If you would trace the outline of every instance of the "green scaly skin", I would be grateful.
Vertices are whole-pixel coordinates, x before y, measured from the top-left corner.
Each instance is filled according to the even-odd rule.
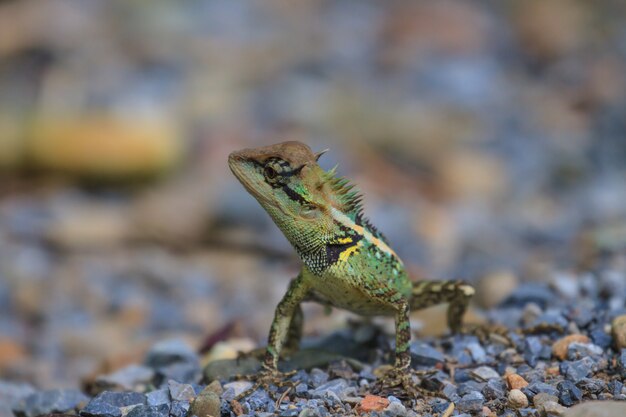
[[[303,263],[300,273],[290,284],[286,293],[278,305],[270,331],[263,369],[256,378],[258,386],[279,385],[284,378],[277,370],[278,358],[285,344],[297,346],[300,333],[301,315],[300,302],[314,301],[349,310],[364,316],[394,316],[396,332],[395,362],[392,369],[379,382],[380,387],[386,389],[402,389],[411,397],[420,392],[411,379],[409,343],[410,339],[409,311],[448,302],[448,325],[453,332],[460,331],[462,317],[474,292],[472,286],[452,281],[429,281],[411,282],[399,257],[389,246],[387,240],[364,218],[361,206],[361,197],[345,179],[336,177],[335,170],[325,171],[316,163],[322,153],[314,154],[308,146],[298,142],[286,142],[270,146],[233,152],[229,157],[229,166],[241,183],[261,204],[297,251]]]

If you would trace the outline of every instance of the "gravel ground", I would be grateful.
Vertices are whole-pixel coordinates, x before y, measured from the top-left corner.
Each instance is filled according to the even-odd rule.
[[[249,381],[230,381],[223,376],[249,372],[260,364],[252,355],[238,360],[215,360],[201,367],[202,356],[185,342],[177,339],[164,340],[152,346],[142,360],[108,374],[99,375],[83,388],[88,394],[75,389],[38,390],[26,383],[0,382],[0,415],[10,415],[10,409],[19,417],[32,417],[47,413],[77,413],[84,417],[217,415],[302,416],[356,415],[362,413],[385,416],[544,416],[577,415],[575,405],[589,400],[626,401],[626,316],[624,283],[612,268],[599,268],[577,281],[565,274],[553,285],[531,283],[523,284],[488,313],[508,325],[514,346],[494,336],[485,342],[472,335],[414,338],[411,348],[413,368],[433,372],[415,381],[433,394],[426,398],[402,398],[401,393],[374,397],[369,390],[380,368],[391,359],[391,338],[371,323],[357,322],[320,340],[306,339],[302,351],[281,364],[282,369],[297,369],[291,389],[258,390],[240,401],[233,400],[236,395],[251,386]],[[626,402],[607,406],[626,411]],[[607,410],[603,403],[598,405],[598,410]]]

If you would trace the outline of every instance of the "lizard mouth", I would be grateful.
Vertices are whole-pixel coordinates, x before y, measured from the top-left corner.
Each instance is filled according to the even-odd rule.
[[[234,152],[229,155],[228,163],[231,170],[235,176],[249,193],[253,195],[260,203],[275,205],[268,196],[268,195],[262,192],[263,188],[259,181],[254,178],[254,162],[242,156],[238,152]]]

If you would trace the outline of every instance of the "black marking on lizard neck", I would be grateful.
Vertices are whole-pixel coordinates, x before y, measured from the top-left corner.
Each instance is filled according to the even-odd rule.
[[[345,251],[354,246],[358,244],[359,241],[363,239],[363,235],[355,234],[351,236],[345,238],[350,240],[344,243],[328,243],[326,246],[326,255],[328,266],[335,264],[339,259],[341,254]]]

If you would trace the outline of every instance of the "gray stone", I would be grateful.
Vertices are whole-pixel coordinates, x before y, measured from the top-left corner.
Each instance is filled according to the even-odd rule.
[[[461,412],[475,413],[481,411],[485,400],[484,396],[478,391],[474,391],[464,396],[456,403],[457,409]]]
[[[169,392],[169,389],[159,389],[146,393],[147,405],[154,406],[165,404],[170,404],[171,400]]]
[[[322,398],[327,396],[330,391],[340,399],[345,398],[356,393],[356,388],[349,386],[348,382],[344,379],[336,379],[328,382],[320,386],[315,389],[310,391],[311,397],[316,398]]]
[[[109,404],[104,402],[94,401],[92,400],[85,408],[80,411],[80,415],[84,417],[122,417],[122,412],[120,407]]]
[[[176,401],[191,401],[196,396],[195,391],[192,385],[179,383],[173,380],[168,381],[168,386],[171,398]]]
[[[169,417],[169,406],[164,404],[165,405],[154,406],[142,405],[136,406],[131,410],[127,413],[126,417]]]
[[[593,360],[587,357],[577,361],[565,361],[560,364],[560,372],[569,380],[576,383],[587,377],[591,374],[594,364]]]
[[[558,383],[557,388],[559,392],[559,399],[562,404],[569,407],[581,401],[582,399],[582,391],[571,381],[566,380]]]
[[[94,382],[95,390],[98,392],[109,390],[125,390],[129,391],[134,390],[141,390],[152,383],[155,373],[152,369],[145,366],[137,365],[131,365],[121,369],[110,374],[98,376]]]
[[[310,383],[314,388],[326,383],[327,382],[329,378],[329,374],[325,372],[318,368],[313,368],[310,373],[309,377],[310,379]]]
[[[177,339],[170,339],[155,344],[149,351],[145,359],[145,364],[150,367],[154,368],[158,368],[170,365],[176,363],[190,363],[199,366],[199,360],[198,356],[192,348],[184,341]]]
[[[15,383],[7,381],[0,381],[0,404],[6,405],[9,409],[16,405],[22,400],[35,392],[34,386],[24,383]]]
[[[493,368],[486,366],[482,366],[472,370],[471,373],[473,377],[480,381],[487,381],[491,379],[499,379],[500,375]]]
[[[405,417],[407,414],[407,410],[401,402],[397,401],[390,401],[389,405],[383,410],[384,417]]]
[[[491,400],[499,399],[504,397],[506,392],[506,387],[503,381],[499,379],[490,379],[483,388],[481,392],[485,397],[486,399]]]
[[[66,413],[75,411],[81,406],[89,401],[89,398],[77,390],[71,389],[55,389],[36,392],[21,400],[14,409],[15,413],[18,417],[35,417],[43,414],[56,413]]]
[[[184,417],[187,415],[188,411],[190,408],[190,403],[187,401],[172,401],[169,412],[169,417]]]
[[[439,351],[431,346],[425,343],[412,343],[410,349],[412,360],[412,364],[420,366],[431,366],[435,365],[439,363],[444,363],[445,359],[444,355]]]
[[[567,356],[568,360],[573,361],[579,360],[585,357],[598,357],[602,356],[604,352],[602,348],[592,343],[579,343],[575,342],[568,345]]]

